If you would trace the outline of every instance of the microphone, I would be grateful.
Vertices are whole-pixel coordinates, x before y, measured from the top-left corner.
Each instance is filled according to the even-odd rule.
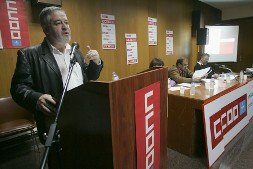
[[[232,70],[230,68],[224,67],[220,67],[227,70],[231,73],[232,73]]]
[[[215,63],[214,65],[220,68],[225,68],[227,66]]]
[[[232,73],[232,70],[224,65],[220,65],[219,68],[227,70],[231,73]]]
[[[226,67],[226,65],[219,64],[215,63],[214,65],[221,69],[224,69],[230,72],[231,74],[232,72],[232,70],[230,68]]]
[[[74,56],[74,52],[79,49],[79,44],[76,42],[74,42],[73,44],[72,42],[70,56],[70,60],[72,60]]]

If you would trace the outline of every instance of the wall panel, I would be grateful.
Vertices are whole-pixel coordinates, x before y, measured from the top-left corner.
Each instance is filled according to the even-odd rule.
[[[177,59],[181,57],[190,57],[191,53],[191,21],[192,1],[184,0],[170,1],[162,0],[157,1],[158,24],[158,37],[159,41],[158,50],[158,56],[162,58],[165,62],[166,65],[170,67],[175,64]],[[165,36],[166,28],[167,30],[171,30],[173,31],[174,51],[173,55],[168,56],[167,57],[165,52],[166,42]]]
[[[131,75],[135,74],[148,68],[149,62],[155,57],[163,58],[165,65],[169,67],[175,64],[177,58],[182,57],[189,57],[193,66],[196,62],[191,60],[193,51],[196,51],[196,45],[192,44],[191,29],[191,12],[194,6],[199,1],[195,0],[191,1],[187,0],[116,0],[105,0],[101,1],[87,0],[62,0],[62,7],[66,12],[69,19],[72,32],[72,37],[71,42],[78,42],[80,45],[80,49],[84,55],[87,51],[86,45],[90,45],[94,49],[98,50],[99,53],[104,62],[104,68],[99,79],[107,81],[111,79],[111,72],[114,71],[122,78]],[[0,97],[6,96],[10,95],[9,91],[11,78],[15,68],[16,60],[16,49],[4,49],[0,51],[0,73]],[[117,50],[103,50],[101,42],[101,26],[100,13],[115,15],[116,21],[116,32]],[[31,0],[25,0],[27,11],[31,45],[35,45],[43,41],[44,35],[40,27],[38,16],[42,8],[41,6],[31,5]],[[125,39],[124,37],[125,33],[137,33],[138,54],[139,64],[127,65],[126,60]],[[148,22],[147,20],[149,16],[158,19],[158,46],[148,46]],[[174,30],[174,54],[171,56],[165,56],[165,33],[166,29]]]

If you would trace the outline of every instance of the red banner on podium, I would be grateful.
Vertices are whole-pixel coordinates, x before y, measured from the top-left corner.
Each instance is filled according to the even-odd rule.
[[[136,130],[136,134],[137,156],[137,169],[159,169],[160,161],[160,82],[158,82],[139,90],[135,92],[135,108]]]
[[[26,19],[26,13],[24,2],[23,0],[0,0],[0,30],[2,39],[2,43],[4,48],[21,48],[25,47],[30,46],[29,36],[28,25]]]

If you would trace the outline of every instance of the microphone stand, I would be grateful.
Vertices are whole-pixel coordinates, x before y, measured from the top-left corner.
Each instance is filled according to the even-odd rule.
[[[69,70],[65,84],[63,92],[61,96],[61,98],[56,111],[56,116],[54,121],[51,125],[48,134],[45,144],[45,150],[43,156],[43,158],[41,162],[40,169],[44,169],[45,167],[46,161],[48,157],[49,152],[52,145],[52,143],[54,143],[59,142],[59,138],[60,138],[59,134],[59,130],[56,132],[57,125],[58,119],[62,105],[65,94],[67,90],[68,84],[69,86],[69,82],[73,69],[74,64],[75,66],[76,61],[75,57],[71,57],[71,56],[69,57],[73,59],[70,60]],[[62,168],[62,166],[60,158],[60,148],[58,144],[58,150],[59,148],[58,155],[59,165],[60,169]],[[74,51],[72,54],[73,55]]]

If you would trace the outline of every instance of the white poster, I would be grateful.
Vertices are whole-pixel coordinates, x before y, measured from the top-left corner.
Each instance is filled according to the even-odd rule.
[[[252,118],[253,114],[252,104],[253,106],[253,81],[248,82],[250,83],[245,84],[238,88],[204,105],[204,113],[206,138],[206,142],[208,162],[210,168],[226,149],[226,145],[231,142],[232,139],[236,137],[236,136],[249,122]]]
[[[155,18],[148,17],[148,34],[149,40],[148,38],[149,42],[149,45],[157,45],[157,19]]]
[[[3,49],[2,39],[1,32],[0,30],[0,49]]]
[[[101,14],[101,21],[102,37],[102,48],[105,49],[116,49],[116,41],[115,24],[115,16],[113,15]]]
[[[173,55],[173,31],[167,30],[166,31],[166,55]]]
[[[138,57],[137,42],[137,38],[136,34],[125,34],[126,43],[127,59],[127,64],[134,64],[138,63]]]

